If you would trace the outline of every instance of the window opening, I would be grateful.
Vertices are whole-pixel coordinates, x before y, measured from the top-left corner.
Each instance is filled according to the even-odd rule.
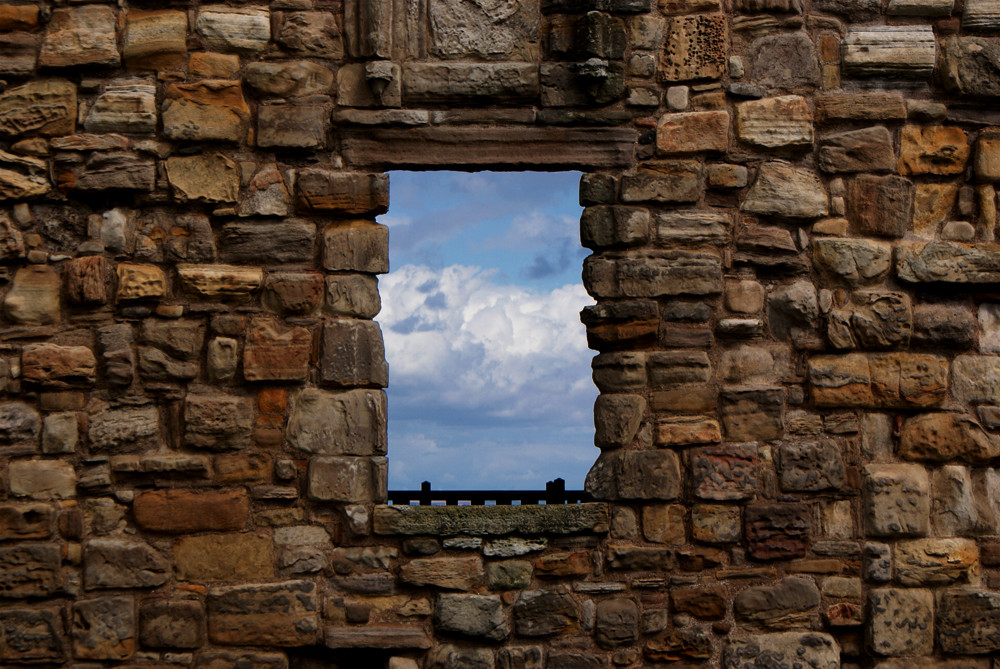
[[[379,316],[390,369],[388,393],[389,489],[418,491],[425,480],[436,490],[545,490],[548,480],[563,478],[567,489],[580,490],[597,454],[593,444],[592,406],[598,393],[591,380],[589,351],[578,312],[593,301],[584,291],[580,277],[586,250],[580,245],[578,192],[580,173],[394,172],[390,174],[390,210],[379,220],[390,228],[390,273],[380,278],[381,312]]]

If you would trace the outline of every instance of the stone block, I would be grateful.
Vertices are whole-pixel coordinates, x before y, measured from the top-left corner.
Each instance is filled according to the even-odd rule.
[[[330,319],[324,325],[322,336],[322,355],[320,363],[320,376],[323,382],[338,386],[358,386],[373,385],[384,388],[388,382],[388,373],[381,330],[377,322],[341,319]]]
[[[375,274],[387,273],[389,269],[388,250],[388,229],[381,225],[359,220],[327,226],[323,233],[323,267],[328,270],[361,272]]]
[[[637,433],[646,408],[646,401],[641,395],[616,394],[600,394],[594,404],[595,444],[599,448],[613,448],[628,445]]]
[[[287,98],[330,94],[333,90],[335,82],[334,73],[327,67],[308,61],[283,61],[279,62],[252,62],[247,64],[243,73],[243,81],[255,91],[264,96]]]
[[[741,211],[783,218],[802,219],[825,217],[829,212],[827,193],[818,176],[814,171],[779,162],[766,162],[760,166],[757,177],[741,205]]]
[[[925,79],[933,73],[936,57],[936,43],[931,26],[886,26],[882,27],[859,27],[848,30],[843,42],[842,67],[845,74],[852,77],[872,77],[914,79]]]
[[[205,298],[233,298],[244,297],[259,288],[263,282],[263,269],[255,267],[242,267],[227,265],[185,265],[176,266],[183,288]]]
[[[782,444],[779,449],[780,459],[780,483],[783,490],[812,492],[824,490],[839,490],[846,484],[846,470],[840,448],[834,440],[810,442],[805,441]]]
[[[903,459],[942,462],[958,458],[974,464],[985,464],[1000,454],[1000,441],[983,430],[982,426],[964,414],[946,413],[932,413],[920,415],[906,419],[901,428],[898,453]]]
[[[665,212],[657,215],[655,221],[656,240],[663,244],[684,243],[704,243],[723,244],[729,241],[731,224],[728,216],[721,212],[692,210]]]
[[[8,473],[10,493],[17,497],[27,497],[38,500],[72,499],[76,497],[76,489],[77,479],[73,464],[62,460],[16,460],[9,463]]]
[[[269,652],[246,650],[229,650],[211,649],[198,652],[192,666],[196,669],[240,669],[245,666],[250,666],[256,669],[288,669],[289,665],[287,656],[280,652]]]
[[[959,94],[980,97],[1000,97],[1000,78],[990,64],[1000,57],[1000,38],[976,37],[951,37],[943,39],[940,46],[942,72],[948,73],[942,77],[942,83],[946,89]]]
[[[695,153],[709,151],[727,151],[729,142],[729,114],[725,111],[706,111],[662,115],[657,126],[657,150],[664,154]]]
[[[26,404],[18,402],[0,403],[0,452],[7,454],[27,454],[36,452],[38,448],[38,439],[41,427],[41,422],[38,412],[32,407]]]
[[[488,589],[496,591],[524,590],[530,586],[533,572],[532,563],[525,560],[506,560],[498,562],[491,562],[486,565],[486,578]]]
[[[143,492],[136,495],[133,505],[133,512],[137,525],[143,529],[161,532],[179,534],[208,531],[234,531],[243,530],[249,517],[249,497],[245,491],[217,492],[199,492],[188,490],[176,489]]]
[[[441,594],[437,598],[434,614],[434,625],[436,630],[449,634],[495,641],[503,641],[509,636],[510,632],[502,599],[496,595],[455,594]]]
[[[864,517],[868,533],[872,536],[926,536],[930,528],[930,482],[925,468],[919,465],[905,464],[896,464],[872,465],[864,467]]]
[[[327,627],[324,631],[324,641],[327,648],[338,649],[360,648],[367,649],[416,649],[425,650],[432,647],[431,640],[422,628],[414,626],[380,626],[368,625],[364,627]],[[392,668],[394,657],[388,663]],[[402,669],[412,669],[403,665]]]
[[[0,73],[5,75],[22,76],[30,75],[34,72],[37,62],[39,50],[39,40],[36,36],[24,33],[9,33],[0,35]]]
[[[109,596],[99,598],[77,601],[72,605],[71,630],[73,653],[74,658],[88,660],[125,660],[131,658],[135,652],[136,642],[136,624],[133,597]]]
[[[681,488],[681,476],[679,460],[676,453],[672,451],[627,451],[618,450],[603,452],[588,474],[584,488],[599,499],[629,499],[672,500],[680,496]]]
[[[659,75],[662,82],[678,82],[699,79],[717,79],[723,76],[726,66],[729,38],[727,20],[724,14],[703,14],[698,15],[674,17],[670,19],[666,33],[666,40],[660,59]]]
[[[54,529],[54,523],[56,516],[54,507],[48,504],[36,503],[26,504],[8,504],[0,505],[0,541],[20,541],[32,539],[44,539],[50,537]]]
[[[764,36],[754,41],[750,50],[750,80],[755,84],[766,88],[789,90],[818,87],[821,81],[819,63],[816,47],[806,34],[798,33],[779,33]],[[769,5],[760,9],[764,11],[773,11],[781,4],[791,7],[789,11],[798,11],[794,0],[779,0],[779,3],[762,3],[757,0],[751,0],[743,5]]]
[[[239,191],[239,174],[236,163],[220,153],[202,153],[188,156],[170,156],[165,163],[167,176],[178,200],[194,200],[208,202],[235,202]]]
[[[896,581],[901,585],[910,587],[976,584],[979,578],[980,552],[974,540],[955,538],[933,538],[904,540],[897,542],[895,550],[894,571]]]
[[[295,380],[305,380],[308,374],[310,362],[312,358],[313,340],[312,332],[304,327],[293,326],[285,327],[277,319],[263,318],[255,318],[251,320],[245,343],[243,359],[244,377],[250,381]]]
[[[239,142],[245,139],[250,112],[242,93],[240,81],[218,80],[206,80],[194,83],[170,84],[166,90],[162,110],[163,132],[168,139],[195,141],[222,141]]]
[[[54,9],[48,24],[39,57],[39,65],[43,67],[62,67],[88,65],[107,66],[117,66],[121,62],[117,46],[115,12],[111,7],[103,5],[87,5],[76,7]]]
[[[805,98],[794,95],[740,102],[736,106],[736,134],[740,140],[752,145],[769,149],[777,149],[799,147],[811,147],[813,142],[813,114]]]
[[[727,439],[734,441],[741,442],[752,441],[764,441],[781,438],[784,433],[784,396],[782,390],[766,390],[749,389],[745,390],[725,390],[720,393],[720,412]]]
[[[557,505],[543,506],[529,505],[505,507],[484,506],[480,507],[429,507],[388,505],[374,507],[374,533],[381,535],[403,535],[407,536],[444,535],[502,536],[514,533],[530,536],[547,534],[560,535],[583,533],[605,534],[608,530],[609,519],[607,505],[600,503],[586,503],[575,505]],[[516,543],[514,547],[505,544],[503,556],[518,555],[544,548],[537,540],[526,544]],[[484,550],[490,550],[491,543]],[[491,550],[501,550],[496,546]]]
[[[122,49],[126,66],[131,69],[172,69],[184,64],[186,60],[187,48],[186,40],[188,27],[187,16],[184,11],[170,10],[136,11],[129,11],[126,18]]]
[[[943,359],[933,355],[904,353],[850,354],[840,356],[813,356],[809,362],[810,390],[814,400],[820,406],[908,408],[930,407],[941,404],[947,391],[948,365]]]
[[[301,149],[322,149],[327,143],[328,110],[325,106],[309,104],[268,104],[258,107],[256,143],[258,147],[284,149],[294,148]]]
[[[142,646],[150,648],[178,648],[191,649],[201,647],[205,642],[205,630],[206,618],[204,605],[201,601],[192,599],[175,599],[154,598],[142,601],[139,606],[139,640]]]
[[[821,602],[820,592],[811,577],[792,576],[781,579],[772,585],[753,586],[742,591],[733,599],[733,611],[737,619],[753,622],[774,628],[808,625],[810,619],[814,617]]]
[[[71,82],[61,79],[45,79],[26,83],[6,90],[0,94],[0,135],[65,135],[74,133],[77,113],[77,99],[76,86]]]
[[[336,172],[321,168],[306,168],[298,172],[296,183],[299,210],[333,212],[344,214],[381,214],[386,212],[388,207],[388,177],[384,174],[370,174],[346,172]]]
[[[174,566],[177,578],[183,581],[227,581],[262,580],[274,577],[274,553],[272,540],[266,536],[249,533],[234,533],[230,534],[208,534],[181,538],[174,546]]]
[[[720,501],[729,501],[747,499],[753,496],[757,490],[757,447],[753,444],[729,444],[690,449],[690,471],[691,489],[697,498]]]
[[[432,63],[405,63],[403,67],[403,96],[408,104],[472,102],[488,100],[495,103],[537,99],[540,91],[539,67],[534,63],[520,62],[490,63],[450,62]]]
[[[60,567],[62,560],[62,551],[59,544],[30,543],[21,543],[16,545],[0,548],[0,596],[6,599],[15,599],[29,597],[52,597],[62,590],[62,579],[60,575]]]
[[[740,507],[736,506],[713,504],[696,504],[691,507],[691,518],[692,538],[697,541],[714,544],[733,543],[740,541],[742,537],[742,517]]]
[[[66,650],[64,638],[64,625],[60,609],[35,607],[30,609],[9,609],[0,611],[0,660],[13,664],[61,663],[65,660]]]
[[[908,345],[913,327],[910,300],[906,293],[896,292],[865,292],[859,291],[852,294],[851,303],[842,308],[834,308],[829,312],[827,335],[831,345],[836,348],[892,348]]]
[[[526,590],[521,592],[513,608],[513,620],[517,635],[524,637],[547,637],[579,630],[580,609],[572,596],[552,590]]]
[[[614,648],[633,643],[638,640],[639,632],[639,609],[632,600],[623,598],[603,600],[597,604],[595,614],[595,638],[598,645],[603,648]],[[571,666],[581,666],[576,664]]]
[[[383,501],[386,496],[387,460],[383,457],[333,456],[318,456],[310,459],[308,477],[308,495],[312,500],[362,503]]]
[[[147,134],[155,132],[157,123],[156,94],[156,87],[152,85],[129,83],[107,85],[90,109],[84,124],[86,131],[96,133],[120,133]]]
[[[89,444],[92,451],[115,453],[132,452],[155,448],[160,444],[159,415],[155,405],[146,407],[126,408],[105,410],[90,419],[88,432]]]
[[[891,245],[887,243],[860,239],[845,239],[821,238],[813,240],[813,264],[824,278],[839,285],[846,285],[853,288],[878,284],[888,275],[891,267]]]
[[[23,348],[21,357],[22,377],[28,384],[55,389],[86,388],[92,386],[96,381],[97,363],[93,351],[85,346],[61,346],[53,344],[29,344]]]
[[[386,451],[386,400],[383,391],[367,390],[354,390],[336,393],[313,389],[305,389],[294,400],[286,431],[286,440],[290,446],[301,451],[325,455],[384,455]]]
[[[326,11],[287,11],[273,13],[274,39],[284,50],[300,56],[315,57],[340,60],[344,54],[343,40],[340,26],[341,20],[339,14]]]
[[[966,133],[958,126],[928,126],[906,125],[901,129],[900,142],[900,155],[898,165],[899,172],[904,175],[916,175],[923,174],[944,175],[961,174],[964,170],[971,153],[971,149]]]
[[[869,641],[872,651],[879,655],[896,656],[928,655],[933,652],[934,634],[933,594],[930,590],[885,588],[871,590],[868,595],[869,611]]]
[[[467,0],[433,0],[429,3],[430,25],[430,37],[429,52],[445,58],[467,57],[476,58],[493,58],[503,56],[507,59],[537,57],[539,34],[539,4],[537,0],[523,3],[502,12],[493,12]]]
[[[1000,378],[994,375],[1000,370],[1000,357],[965,354],[956,357],[952,365],[952,392],[957,400],[973,404],[983,403],[988,404],[1000,404]]]
[[[818,155],[818,163],[822,171],[836,174],[862,172],[884,172],[893,171],[895,167],[895,151],[891,134],[885,126],[873,126],[868,128],[843,132],[826,136],[821,140]]]
[[[701,191],[701,164],[695,161],[679,160],[648,164],[634,174],[625,174],[621,180],[621,201],[628,203],[653,202],[664,203],[692,203],[698,201]]]
[[[152,299],[158,299],[166,296],[167,286],[166,276],[162,269],[153,265],[122,263],[117,266],[117,301]]]
[[[262,51],[267,47],[271,33],[270,17],[267,9],[258,7],[230,8],[220,5],[200,6],[195,23],[195,29],[207,46],[214,50],[251,55]]]
[[[251,178],[237,209],[238,215],[242,217],[253,216],[288,216],[291,212],[291,197],[285,185],[284,179],[276,164],[270,163],[262,166]]]
[[[784,632],[776,633],[758,634],[747,640],[736,640],[727,642],[723,655],[725,669],[741,669],[748,666],[766,666],[767,662],[792,663],[815,669],[837,669],[840,665],[840,647],[832,636],[823,633],[811,632]]]
[[[608,206],[594,206],[584,209],[581,219],[581,241],[586,248],[597,249],[604,247],[623,246],[632,246],[648,242],[650,237],[650,219],[648,210],[636,207]]]
[[[900,238],[910,229],[913,213],[914,186],[909,180],[896,176],[879,176],[866,175],[855,178],[850,182],[848,190],[848,217],[852,224],[861,234],[881,237]]]
[[[27,156],[20,156],[0,151],[0,200],[36,198],[49,192],[51,187],[46,167],[46,161]],[[43,266],[34,266],[34,269],[47,269]]]
[[[251,398],[217,394],[199,394],[191,393],[186,396],[184,404],[184,443],[189,446],[214,450],[231,450],[244,448],[249,445],[253,422],[253,404]]]
[[[992,653],[1000,648],[1000,599],[995,592],[972,590],[951,590],[943,593],[939,602],[936,626],[938,641],[943,651],[950,654],[977,655]],[[965,660],[971,666],[972,660]]]
[[[784,503],[780,504],[746,506],[744,515],[745,531],[750,556],[757,560],[777,560],[803,557],[808,549],[811,539],[812,524],[808,504]]]
[[[30,325],[47,325],[55,323],[61,319],[60,310],[60,283],[59,276],[51,267],[44,265],[34,265],[17,270],[3,304],[4,314],[15,323]]]
[[[168,580],[170,566],[168,560],[148,544],[140,541],[109,539],[92,539],[85,544],[83,559],[84,566],[83,575],[86,589],[150,588],[161,585]]]
[[[286,581],[276,583],[214,588],[209,590],[207,601],[209,640],[219,645],[257,645],[287,647],[314,645],[320,636],[320,602],[315,582],[307,581]]]
[[[646,298],[685,295],[709,295],[721,293],[723,288],[720,257],[716,253],[705,251],[668,250],[656,252],[656,256],[612,259],[589,256],[584,262],[583,279],[585,287],[593,297]]]
[[[724,587],[716,586],[712,587],[694,587],[676,588],[671,591],[670,596],[673,612],[686,614],[702,620],[719,620],[725,617],[727,612],[727,593]]]

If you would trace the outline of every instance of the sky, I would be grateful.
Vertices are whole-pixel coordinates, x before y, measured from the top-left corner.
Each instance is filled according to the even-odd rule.
[[[389,364],[389,489],[418,489],[422,481],[430,481],[434,489],[544,489],[545,482],[561,476],[569,489],[582,490],[584,477],[599,453],[593,444],[593,403],[598,393],[591,380],[590,362],[595,352],[588,350],[579,310],[593,302],[581,285],[582,259],[588,254],[579,241],[578,173],[391,172],[389,213],[377,219],[389,228],[390,273],[379,278],[382,310],[379,316]]]

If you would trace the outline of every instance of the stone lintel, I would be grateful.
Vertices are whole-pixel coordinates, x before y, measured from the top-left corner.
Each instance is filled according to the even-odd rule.
[[[637,133],[633,128],[591,128],[487,127],[469,126],[465,127],[386,128],[345,129],[341,131],[341,146],[344,159],[352,168],[387,169],[438,167],[469,169],[511,168],[516,169],[544,168],[549,169],[566,168],[577,169],[623,167],[632,164]]]
[[[384,505],[376,506],[374,513],[374,530],[377,535],[470,535],[489,536],[516,533],[525,535],[595,533],[602,534],[608,532],[608,506],[603,503],[586,503],[573,505],[468,506],[404,506]]]

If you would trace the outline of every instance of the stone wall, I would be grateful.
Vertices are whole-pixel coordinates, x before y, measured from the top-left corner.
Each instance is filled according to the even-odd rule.
[[[988,669],[1000,648],[1000,272],[996,184],[1000,177],[1000,11],[994,0],[735,0],[412,0],[275,0],[271,3],[0,4],[0,499],[0,665],[180,669],[585,669],[638,667]],[[582,169],[584,285],[597,302],[582,313],[595,358],[597,463],[586,482],[598,503],[560,507],[418,508],[386,506],[386,382],[376,275],[387,271],[387,230],[374,220],[389,207],[388,168]]]

